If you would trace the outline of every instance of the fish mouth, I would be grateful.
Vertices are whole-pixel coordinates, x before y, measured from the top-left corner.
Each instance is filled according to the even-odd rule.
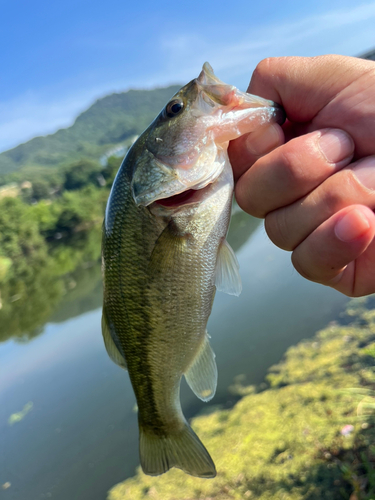
[[[195,198],[197,193],[204,191],[205,188],[199,190],[189,189],[178,194],[171,196],[167,198],[163,198],[159,199],[153,202],[164,207],[171,208],[176,208],[188,204],[196,202]]]

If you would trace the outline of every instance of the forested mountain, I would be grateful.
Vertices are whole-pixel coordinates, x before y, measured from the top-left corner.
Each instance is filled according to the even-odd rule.
[[[130,90],[126,92],[112,94],[98,100],[87,110],[79,115],[71,127],[59,130],[55,133],[44,137],[37,137],[12,149],[0,154],[0,175],[11,173],[19,170],[25,167],[44,166],[48,167],[66,164],[84,157],[96,160],[112,146],[130,140],[132,136],[140,134],[155,117],[172,95],[180,89],[179,84],[165,88],[160,88],[152,90]]]

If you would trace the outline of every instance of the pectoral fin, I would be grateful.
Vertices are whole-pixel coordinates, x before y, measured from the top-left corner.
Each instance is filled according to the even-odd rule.
[[[217,384],[217,369],[215,359],[215,355],[209,343],[207,332],[200,350],[189,368],[185,374],[185,378],[188,384],[197,397],[204,401],[208,401],[212,399],[215,393]]]
[[[239,273],[239,265],[236,257],[232,249],[226,240],[223,241],[219,248],[216,265],[215,283],[217,290],[222,291],[231,295],[239,296],[242,290],[242,285]]]
[[[157,240],[150,259],[149,267],[153,272],[158,271],[163,271],[172,268],[177,265],[179,260],[183,255],[185,249],[186,249],[190,235],[188,234],[181,234],[176,227],[173,221],[170,221]]]
[[[111,334],[110,327],[108,322],[108,318],[105,310],[105,306],[103,306],[102,319],[102,333],[106,349],[109,356],[116,364],[125,369],[127,369],[126,361],[115,344]]]

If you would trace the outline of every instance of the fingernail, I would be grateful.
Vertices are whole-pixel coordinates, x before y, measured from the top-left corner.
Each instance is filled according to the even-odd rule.
[[[336,129],[330,129],[322,133],[319,139],[319,145],[322,152],[328,162],[332,163],[336,163],[341,161],[345,159],[351,155],[354,151],[354,143],[350,136],[342,130]]]
[[[344,242],[350,242],[356,239],[362,235],[370,228],[370,224],[367,218],[364,213],[359,210],[355,208],[345,214],[336,224],[334,230],[337,238]]]
[[[369,157],[357,164],[356,168],[353,168],[353,172],[357,178],[363,185],[369,189],[375,189],[375,157]]]
[[[246,146],[249,152],[256,156],[260,156],[264,155],[268,153],[283,143],[283,135],[281,127],[277,123],[263,128],[262,127],[255,132],[249,134],[246,140]]]

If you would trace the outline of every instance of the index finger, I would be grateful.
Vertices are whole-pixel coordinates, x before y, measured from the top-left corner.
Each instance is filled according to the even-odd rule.
[[[233,170],[234,180],[237,181],[248,169],[251,165],[261,157],[267,154],[279,146],[284,143],[284,135],[281,126],[276,123],[266,126],[260,127],[253,132],[242,136],[235,140],[230,142],[228,152]]]
[[[352,83],[368,69],[374,67],[372,61],[365,61],[357,58],[334,55],[312,57],[290,57],[268,58],[261,61],[254,71],[247,92],[276,101],[283,106],[290,121],[303,123],[311,121],[333,98]]]
[[[339,128],[345,131],[354,139],[357,159],[374,153],[374,138],[373,123],[375,112],[375,105],[373,101],[373,94],[375,87],[375,65],[374,61],[363,60],[358,58],[334,55],[313,57],[291,57],[269,58],[260,62],[253,73],[249,87],[248,92],[273,100],[282,105],[285,110],[288,120],[284,128],[287,139],[323,128]]]

